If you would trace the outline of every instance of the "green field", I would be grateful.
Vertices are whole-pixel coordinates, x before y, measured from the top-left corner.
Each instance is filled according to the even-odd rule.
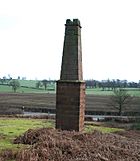
[[[38,80],[19,80],[21,86],[35,87],[36,87],[36,82],[37,84]]]
[[[102,95],[105,95],[103,96],[108,95],[113,95],[113,91],[106,91],[108,90],[104,91],[102,89],[98,88],[93,88],[91,89],[86,89],[86,94]],[[139,98],[140,94],[140,89],[134,88],[126,88],[126,89],[131,96],[138,96]]]
[[[48,84],[47,86],[47,90],[45,90],[43,86],[38,89],[36,87],[37,80],[19,80],[21,87],[16,91],[19,93],[53,93],[57,92],[55,91],[56,87],[55,89],[55,84],[51,83],[53,84]],[[86,94],[103,95],[103,96],[108,95],[112,95],[113,93],[113,91],[104,91],[100,88],[89,88],[87,89],[86,90]],[[140,96],[140,89],[138,88],[126,88],[126,89],[130,95],[135,96]],[[13,92],[11,87],[9,86],[4,85],[0,85],[0,93],[7,92]]]
[[[20,87],[17,91],[19,93],[44,93],[48,91],[42,90],[41,90],[29,88]],[[12,88],[10,86],[0,85],[0,92],[3,93],[4,92],[5,93],[9,93],[13,92]]]
[[[17,90],[18,93],[55,93],[55,85],[49,84],[47,86],[47,90],[45,90],[43,86],[38,89],[36,87],[36,83],[39,81],[35,80],[19,80],[20,84],[21,87],[18,89]],[[4,92],[8,93],[6,92],[11,92],[9,93],[13,92],[12,87],[7,85],[0,85],[0,93]]]
[[[51,121],[40,120],[32,119],[16,119],[4,118],[0,118],[0,151],[4,149],[16,149],[22,146],[23,145],[17,145],[12,143],[13,141],[13,139],[22,134],[26,131],[31,128],[32,129],[44,127],[54,127],[54,123]]]

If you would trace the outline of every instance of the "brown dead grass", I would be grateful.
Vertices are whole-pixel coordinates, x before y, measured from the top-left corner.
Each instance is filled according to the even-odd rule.
[[[6,161],[10,161],[16,158],[16,155],[17,153],[11,149],[8,149],[1,151],[0,156],[0,161]],[[11,160],[9,160],[9,159],[10,159]]]
[[[140,159],[140,140],[139,138],[131,140],[130,137],[124,136],[126,135],[121,136],[121,134],[104,134],[100,132],[96,131],[90,134],[88,133],[77,132],[59,131],[60,130],[42,128],[42,129],[31,130],[31,129],[27,131],[24,135],[17,138],[16,138],[14,142],[17,143],[29,144],[32,145],[28,148],[24,149],[20,151],[19,152],[16,157],[16,161],[77,161],[75,160],[82,161],[133,161],[139,161]],[[130,134],[133,135],[133,133]]]

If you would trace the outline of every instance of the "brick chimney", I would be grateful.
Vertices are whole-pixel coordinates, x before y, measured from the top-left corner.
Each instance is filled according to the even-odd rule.
[[[85,105],[85,82],[83,81],[82,62],[82,55],[81,34],[81,28],[80,21],[77,19],[73,19],[73,22],[69,19],[66,20],[65,29],[65,33],[63,51],[61,70],[61,73],[60,80],[57,81],[56,103],[56,127],[57,129],[68,130],[72,130],[79,131],[83,130],[84,125]]]

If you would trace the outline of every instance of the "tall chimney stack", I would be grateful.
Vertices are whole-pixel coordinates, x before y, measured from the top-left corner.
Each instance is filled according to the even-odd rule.
[[[73,22],[69,19],[66,20],[65,29],[65,33],[63,51],[61,70],[61,73],[60,80],[57,81],[56,103],[56,127],[57,129],[68,130],[72,130],[79,131],[83,130],[84,125],[85,105],[85,82],[83,81],[82,60],[82,55],[81,34],[81,28],[80,21],[77,19],[73,19]]]

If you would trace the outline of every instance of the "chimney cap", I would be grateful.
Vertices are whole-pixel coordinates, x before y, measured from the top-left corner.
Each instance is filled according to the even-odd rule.
[[[81,28],[80,21],[79,19],[75,19],[71,20],[72,19],[67,19],[66,22],[66,26],[80,26]]]

